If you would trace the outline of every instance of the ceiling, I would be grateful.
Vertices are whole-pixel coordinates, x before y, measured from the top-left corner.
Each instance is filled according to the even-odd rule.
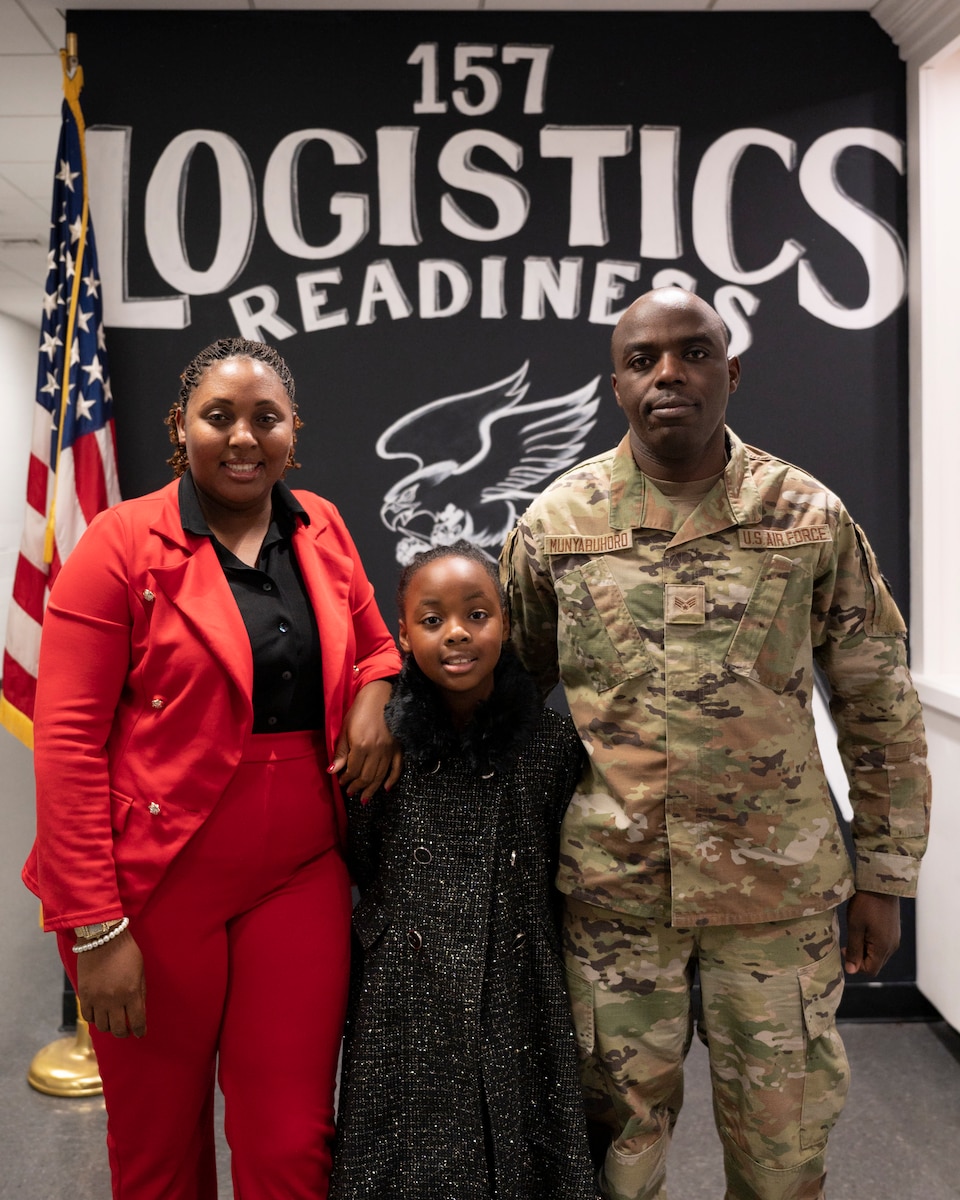
[[[59,135],[62,93],[59,49],[64,43],[64,12],[50,0],[0,0],[0,312],[38,327],[46,262],[53,167]],[[954,0],[636,0],[367,0],[327,2],[316,0],[182,0],[168,5],[149,0],[112,3],[108,0],[73,0],[71,8],[166,9],[338,9],[559,10],[713,11],[754,10],[863,10],[872,12],[881,25],[899,42],[897,23],[905,9],[938,9]]]

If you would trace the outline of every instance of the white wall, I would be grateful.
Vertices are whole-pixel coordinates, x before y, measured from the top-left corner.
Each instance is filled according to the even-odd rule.
[[[0,363],[4,364],[0,389],[0,409],[3,419],[4,436],[0,441],[0,640],[4,639],[10,598],[23,525],[27,471],[36,392],[38,329],[0,313]],[[42,285],[37,285],[37,311],[39,320]]]
[[[924,705],[933,780],[933,803],[930,846],[921,871],[917,907],[917,979],[920,990],[955,1028],[960,1028],[960,890],[956,847],[960,844],[960,810],[957,793],[960,776],[960,624],[956,613],[960,592],[960,534],[957,527],[958,447],[960,443],[960,374],[956,366],[958,291],[960,276],[960,84],[960,7],[952,0],[944,0],[928,18],[905,30],[899,46],[908,66],[908,158],[910,262],[911,544],[912,639],[914,676]]]

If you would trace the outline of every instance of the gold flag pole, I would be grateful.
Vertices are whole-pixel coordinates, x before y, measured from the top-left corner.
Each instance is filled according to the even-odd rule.
[[[61,1097],[86,1097],[102,1094],[102,1082],[87,1023],[82,1016],[77,1002],[77,1025],[75,1035],[58,1039],[44,1047],[34,1056],[27,1073],[27,1082],[36,1090],[45,1094]],[[66,37],[66,49],[60,51],[64,72],[65,95],[68,81],[73,81],[79,69],[77,35],[68,33]]]
[[[37,1051],[26,1075],[29,1086],[50,1096],[100,1096],[103,1087],[89,1028],[80,1012],[80,1004],[77,1000],[77,1036],[60,1038]],[[66,34],[66,49],[60,49],[60,59],[64,72],[64,96],[77,122],[80,140],[80,153],[83,157],[83,119],[79,111],[78,95],[84,84],[77,53],[77,34]],[[51,506],[47,538],[52,558],[54,510]],[[80,283],[79,263],[83,256],[83,232],[77,252],[76,284]],[[72,311],[67,327],[67,347],[71,344]],[[68,372],[64,372],[64,404],[68,395]],[[86,200],[84,191],[84,225],[86,220]],[[58,421],[61,435],[64,422]],[[76,287],[74,287],[74,307],[76,307]]]

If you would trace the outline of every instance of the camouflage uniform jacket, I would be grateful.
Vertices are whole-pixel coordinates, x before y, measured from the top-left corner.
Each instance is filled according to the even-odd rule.
[[[546,691],[560,678],[589,759],[562,829],[559,888],[587,903],[639,915],[667,914],[675,925],[755,923],[828,910],[858,889],[912,896],[928,828],[929,783],[921,711],[906,665],[905,627],[866,539],[836,496],[804,471],[743,443],[728,429],[730,456],[726,471],[685,522],[636,467],[627,437],[615,450],[586,461],[559,477],[531,506],[504,547],[502,565],[511,605],[513,639],[522,660]],[[816,742],[811,703],[814,661],[826,673],[853,810],[854,874],[837,823]]]

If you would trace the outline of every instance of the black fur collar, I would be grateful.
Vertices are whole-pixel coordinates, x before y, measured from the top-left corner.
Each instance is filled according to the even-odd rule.
[[[494,692],[488,700],[480,704],[466,729],[459,731],[453,725],[436,689],[424,675],[410,654],[405,655],[403,666],[385,711],[388,728],[403,745],[405,757],[420,766],[430,767],[453,756],[463,760],[469,768],[485,772],[502,770],[513,762],[538,725],[542,709],[537,688],[533,680],[520,664],[508,642],[504,648],[494,673]]]

